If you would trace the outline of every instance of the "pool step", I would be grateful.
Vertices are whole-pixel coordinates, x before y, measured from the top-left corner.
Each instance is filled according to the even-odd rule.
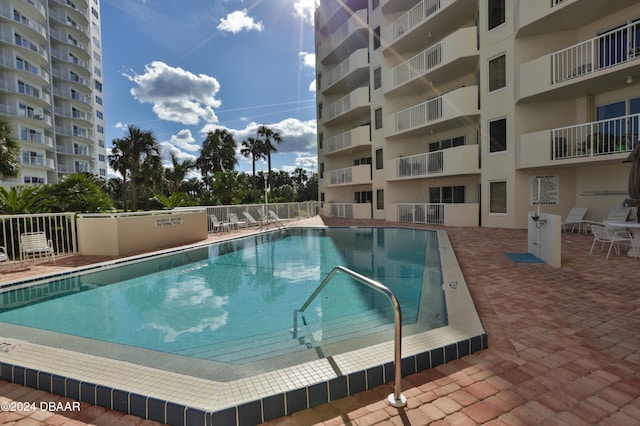
[[[370,311],[322,322],[322,340],[314,339],[312,333],[320,329],[312,324],[305,327],[300,320],[298,338],[293,338],[291,329],[229,341],[223,344],[210,344],[182,350],[176,353],[183,355],[229,363],[240,364],[258,361],[299,352],[308,351],[312,348],[377,333],[392,328],[393,320],[391,313],[386,313],[382,319],[380,311]]]

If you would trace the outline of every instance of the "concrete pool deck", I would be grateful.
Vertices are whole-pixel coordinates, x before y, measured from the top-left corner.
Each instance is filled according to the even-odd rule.
[[[563,267],[556,269],[544,264],[513,263],[503,253],[527,251],[526,231],[488,228],[446,228],[479,314],[489,337],[489,349],[403,379],[403,393],[409,401],[405,409],[394,409],[386,403],[386,396],[392,391],[390,385],[382,385],[372,390],[271,421],[271,425],[350,424],[402,424],[421,425],[436,422],[443,424],[638,424],[640,418],[640,260],[614,255],[607,261],[602,253],[588,254],[592,237],[568,233],[562,235]],[[26,424],[154,424],[138,418],[83,403],[81,412],[42,412],[0,413],[0,422],[9,423],[23,419]],[[0,381],[0,402],[51,401],[67,401],[59,396]],[[324,219],[327,226],[363,225],[391,225],[383,222]],[[50,273],[50,265],[32,267],[29,273]],[[19,271],[1,275],[1,281],[8,275],[16,277]],[[54,268],[65,268],[62,258]]]

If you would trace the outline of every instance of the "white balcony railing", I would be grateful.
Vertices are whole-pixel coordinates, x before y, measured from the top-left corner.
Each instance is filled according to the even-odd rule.
[[[360,106],[364,106],[368,105],[369,99],[369,87],[362,87],[355,90],[349,94],[328,105],[327,108],[327,120],[332,119],[351,110]]]
[[[424,21],[431,15],[440,10],[441,4],[440,5],[441,0],[423,0],[395,21],[393,23],[393,28],[392,41],[395,41]]]
[[[334,170],[330,171],[330,184],[333,185],[347,184],[352,183],[353,179],[353,171],[352,167],[342,169]]]
[[[398,211],[398,221],[402,222],[417,223],[422,223],[436,225],[444,225],[444,204],[440,203],[400,203],[397,205]]]
[[[442,118],[442,97],[437,97],[399,112],[395,114],[395,131],[398,132],[426,125],[428,122],[437,120]]]
[[[406,61],[400,64],[394,68],[394,86],[398,86],[423,74],[440,64],[442,60],[442,43],[438,43],[438,44],[427,49]]]
[[[552,147],[551,158],[555,160],[596,156],[626,152],[630,152],[638,142],[640,133],[639,123],[640,119],[640,113],[626,116],[571,126],[551,130],[551,141]]]
[[[353,203],[330,203],[330,209],[331,217],[354,218],[353,209]]]
[[[422,176],[434,173],[442,173],[444,164],[443,157],[443,151],[436,151],[434,152],[424,153],[396,159],[396,177],[409,177]]]
[[[328,72],[327,72],[325,80],[325,87],[328,88],[358,68],[366,68],[368,65],[368,53],[367,49],[359,49],[342,62]]]
[[[329,152],[331,153],[355,146],[370,144],[370,126],[361,126],[354,129],[337,135],[327,139],[325,143],[329,146]]]
[[[552,54],[552,80],[554,84],[593,73],[597,71],[640,58],[640,22],[636,22],[567,48]]]

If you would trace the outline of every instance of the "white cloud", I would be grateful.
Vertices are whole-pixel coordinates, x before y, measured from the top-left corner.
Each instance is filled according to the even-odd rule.
[[[315,69],[316,64],[315,61],[315,55],[314,53],[304,52],[300,52],[299,55],[301,57],[303,65],[310,68]]]
[[[174,145],[183,150],[193,152],[197,151],[201,148],[201,144],[194,144],[195,140],[191,133],[190,129],[184,129],[179,131],[177,135],[172,135],[170,141],[171,144]]]
[[[314,14],[316,7],[316,0],[299,0],[294,3],[294,16],[298,16],[304,18],[306,22],[310,23],[314,23]]]
[[[316,88],[317,86],[315,78],[310,84],[309,87],[309,92],[316,92]]]
[[[247,9],[235,11],[227,15],[226,18],[221,19],[217,29],[221,31],[236,34],[244,30],[249,31],[255,30],[260,32],[263,30],[263,26],[262,22],[257,22],[251,17],[247,15]]]
[[[283,142],[277,146],[278,153],[315,152],[317,137],[317,124],[316,120],[301,121],[293,118],[288,118],[277,123],[266,124],[266,126],[280,133]],[[238,145],[249,137],[256,137],[258,127],[263,124],[251,122],[243,129],[227,129],[233,136]],[[200,132],[205,135],[210,131],[214,131],[218,128],[223,128],[225,127],[213,124],[211,125],[205,125]]]
[[[203,74],[196,75],[181,68],[176,68],[159,61],[155,61],[145,67],[145,72],[141,74],[132,74],[122,73],[127,78],[138,85],[129,91],[140,103],[149,103],[153,105],[153,110],[160,119],[177,122],[187,125],[196,125],[202,120],[208,123],[214,123],[219,121],[213,109],[221,106],[221,101],[215,97],[220,88],[218,81],[213,77]]]

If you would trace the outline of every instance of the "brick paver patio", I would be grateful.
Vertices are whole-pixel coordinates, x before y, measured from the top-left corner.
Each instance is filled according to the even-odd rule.
[[[403,378],[403,393],[408,399],[407,408],[390,408],[385,399],[393,389],[388,385],[272,421],[268,425],[425,425],[429,424],[458,425],[490,424],[495,425],[640,425],[640,259],[613,255],[608,261],[603,253],[588,254],[592,240],[590,236],[575,234],[562,234],[562,267],[557,269],[544,264],[514,263],[504,255],[508,252],[527,252],[526,230],[482,228],[446,228],[481,318],[489,336],[489,349],[439,367]],[[135,425],[155,423],[83,403],[81,412],[55,413],[44,411],[0,414],[0,423],[32,425],[57,424]],[[0,381],[0,401],[67,401],[61,397]],[[332,226],[378,223],[325,219],[325,223]],[[29,273],[38,273],[35,266]]]

